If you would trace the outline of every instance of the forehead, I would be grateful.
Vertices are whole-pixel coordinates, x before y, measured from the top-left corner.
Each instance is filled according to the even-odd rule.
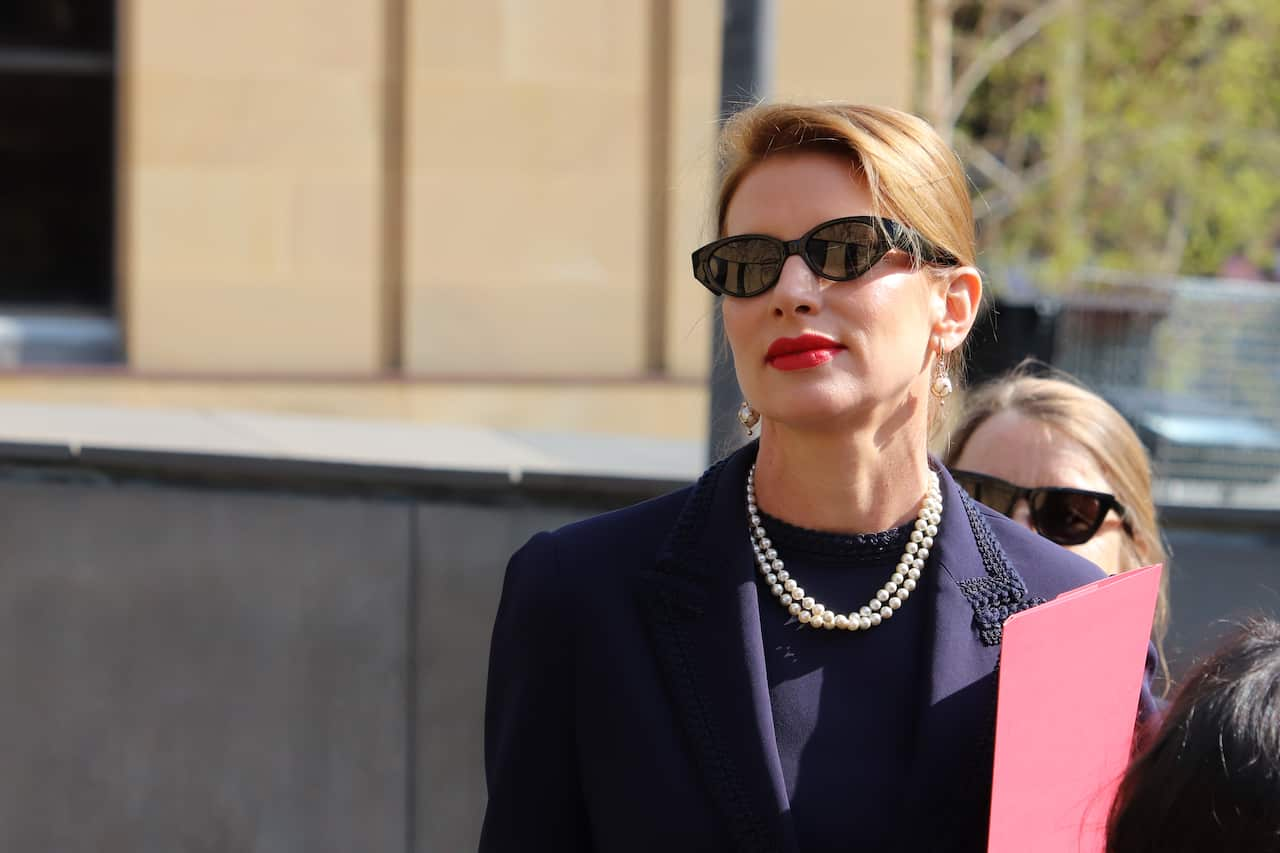
[[[1060,486],[1107,492],[1113,491],[1093,456],[1082,444],[1047,423],[1010,410],[993,415],[976,428],[955,464],[956,468],[992,475],[1024,487]]]
[[[726,209],[724,234],[763,233],[786,239],[796,238],[817,223],[840,217],[872,214],[871,195],[849,156],[828,152],[811,151],[775,154],[750,169],[741,180]]]

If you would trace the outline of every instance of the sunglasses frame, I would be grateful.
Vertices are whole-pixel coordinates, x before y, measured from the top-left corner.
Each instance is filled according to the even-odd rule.
[[[751,298],[767,292],[778,284],[785,261],[793,255],[799,255],[810,270],[821,279],[832,281],[851,281],[863,275],[893,249],[904,251],[926,263],[947,266],[954,265],[957,259],[949,253],[935,246],[916,231],[893,220],[869,215],[836,218],[819,223],[799,238],[787,241],[766,234],[742,234],[729,236],[700,247],[692,253],[693,274],[696,280],[714,294],[739,298]],[[740,240],[763,240],[780,247],[783,253],[777,273],[769,284],[749,294],[731,292],[713,283],[707,269],[709,260],[719,248]],[[878,238],[869,263],[848,276],[830,277],[817,267],[803,250],[808,241],[823,229],[847,222],[872,226]]]
[[[1062,546],[1080,545],[1091,540],[1102,526],[1110,512],[1115,511],[1126,534],[1132,537],[1133,533],[1126,509],[1115,496],[1109,493],[1066,487],[1045,487],[1027,488],[1009,482],[1000,478],[965,470],[953,470],[951,474],[956,483],[973,498],[1006,516],[1010,514],[1020,501],[1026,500],[1033,527],[1039,535]],[[1090,526],[1087,535],[1078,540],[1062,541],[1046,534],[1042,528],[1036,498],[1040,495],[1065,495],[1084,496],[1098,501],[1100,510]],[[1010,491],[1013,496],[1006,511],[989,504],[974,495],[965,481],[975,481],[979,485],[986,483]]]

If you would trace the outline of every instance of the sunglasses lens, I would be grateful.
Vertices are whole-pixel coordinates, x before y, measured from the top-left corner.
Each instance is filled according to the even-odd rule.
[[[1098,497],[1066,491],[1046,490],[1036,494],[1031,507],[1032,519],[1041,535],[1060,545],[1077,545],[1089,540],[1097,530],[1107,509]]]
[[[849,280],[860,276],[873,266],[883,255],[881,235],[875,225],[865,222],[844,220],[832,223],[812,234],[804,246],[805,256],[814,269],[821,270],[823,277],[832,280]]]
[[[1016,488],[997,479],[961,472],[954,474],[956,482],[975,500],[1005,515],[1009,515],[1012,511],[1017,495]]]
[[[715,247],[707,256],[704,269],[709,282],[724,292],[736,296],[751,296],[767,290],[776,280],[784,259],[781,245],[772,241],[756,238],[740,238],[726,241]]]

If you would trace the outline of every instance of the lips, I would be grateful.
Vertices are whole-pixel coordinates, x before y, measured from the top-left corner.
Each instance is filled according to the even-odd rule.
[[[829,362],[844,347],[833,339],[823,335],[810,333],[793,338],[779,338],[772,343],[766,353],[766,361],[770,366],[786,371],[810,368]]]

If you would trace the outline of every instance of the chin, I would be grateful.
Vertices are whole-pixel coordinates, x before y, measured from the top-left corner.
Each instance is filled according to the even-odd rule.
[[[789,395],[784,399],[771,400],[767,416],[779,423],[794,428],[816,429],[827,428],[846,421],[856,419],[858,414],[866,408],[865,403],[861,405],[859,400],[838,399],[830,395],[818,394]]]

